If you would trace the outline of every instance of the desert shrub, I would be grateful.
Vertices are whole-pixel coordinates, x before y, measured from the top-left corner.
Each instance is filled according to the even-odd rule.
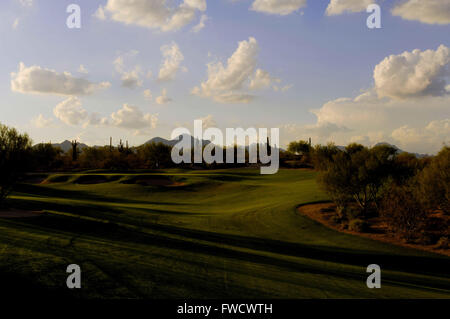
[[[348,229],[352,231],[359,232],[363,232],[367,231],[368,227],[368,223],[365,221],[361,219],[352,219],[348,224]]]
[[[386,221],[390,231],[399,235],[408,241],[419,237],[426,225],[426,214],[425,209],[415,193],[414,184],[411,182],[405,185],[401,185],[391,184],[389,188],[386,188],[381,205],[380,214]]]
[[[31,141],[27,134],[21,134],[14,129],[0,124],[0,206],[3,206],[5,200],[10,193],[14,185],[29,167],[30,163]]]
[[[381,189],[384,184],[392,174],[394,170],[394,162],[397,150],[388,146],[377,146],[370,149],[358,144],[351,144],[346,147],[345,151],[330,152],[328,148],[324,149],[318,148],[315,154],[325,153],[318,157],[325,161],[326,165],[320,171],[318,179],[320,184],[338,206],[346,205],[351,201],[357,202],[364,217],[374,207],[378,207],[381,196]]]
[[[418,184],[419,198],[428,209],[442,209],[446,214],[450,214],[450,147],[445,146],[432,160],[431,163],[422,170],[418,175]]]

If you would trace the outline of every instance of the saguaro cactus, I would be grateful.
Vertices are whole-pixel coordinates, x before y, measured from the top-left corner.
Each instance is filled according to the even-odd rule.
[[[73,161],[77,161],[78,150],[77,152],[77,150],[78,142],[75,140],[71,142],[72,146],[72,157]]]

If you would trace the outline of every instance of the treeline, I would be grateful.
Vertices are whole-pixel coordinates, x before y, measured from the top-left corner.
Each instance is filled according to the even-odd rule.
[[[321,186],[333,200],[337,208],[332,221],[344,228],[361,232],[368,231],[370,226],[369,220],[380,217],[393,234],[401,237],[408,242],[416,242],[424,244],[434,244],[439,241],[439,246],[448,247],[449,226],[448,218],[440,219],[435,217],[441,215],[449,216],[450,210],[450,148],[445,145],[435,157],[417,158],[414,154],[404,153],[398,154],[398,149],[388,145],[381,145],[370,148],[357,144],[351,144],[341,149],[332,144],[312,147],[304,141],[291,143],[289,149],[293,152],[299,153],[319,171],[318,180]]]

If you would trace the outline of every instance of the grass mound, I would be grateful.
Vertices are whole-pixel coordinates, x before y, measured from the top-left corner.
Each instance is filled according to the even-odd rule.
[[[111,175],[113,176],[105,175],[82,175],[77,178],[74,181],[75,184],[98,184],[112,182],[117,180],[121,178],[121,176],[117,175]]]
[[[69,181],[70,180],[72,176],[70,175],[52,175],[42,182],[44,184],[60,183],[64,183]]]
[[[174,179],[170,176],[162,175],[137,175],[129,178],[123,181],[122,182],[122,183],[127,184],[135,184],[145,186],[180,186],[185,185],[180,181],[178,181]]]

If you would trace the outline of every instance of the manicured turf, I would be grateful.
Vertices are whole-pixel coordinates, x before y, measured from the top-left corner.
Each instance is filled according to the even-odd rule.
[[[50,296],[145,298],[246,298],[263,297],[286,298],[450,298],[450,258],[394,246],[344,234],[328,229],[296,213],[296,205],[326,200],[326,196],[318,188],[313,170],[281,170],[277,175],[263,176],[255,168],[214,171],[191,171],[175,170],[128,174],[93,172],[89,174],[62,174],[49,176],[43,184],[20,184],[10,200],[15,207],[46,211],[41,217],[17,219],[0,219],[0,280],[3,289],[9,289],[12,294],[35,294]],[[73,263],[82,266],[82,289],[71,291],[66,288],[66,266]],[[370,264],[379,264],[382,269],[382,289],[368,289],[366,285],[366,267]]]

